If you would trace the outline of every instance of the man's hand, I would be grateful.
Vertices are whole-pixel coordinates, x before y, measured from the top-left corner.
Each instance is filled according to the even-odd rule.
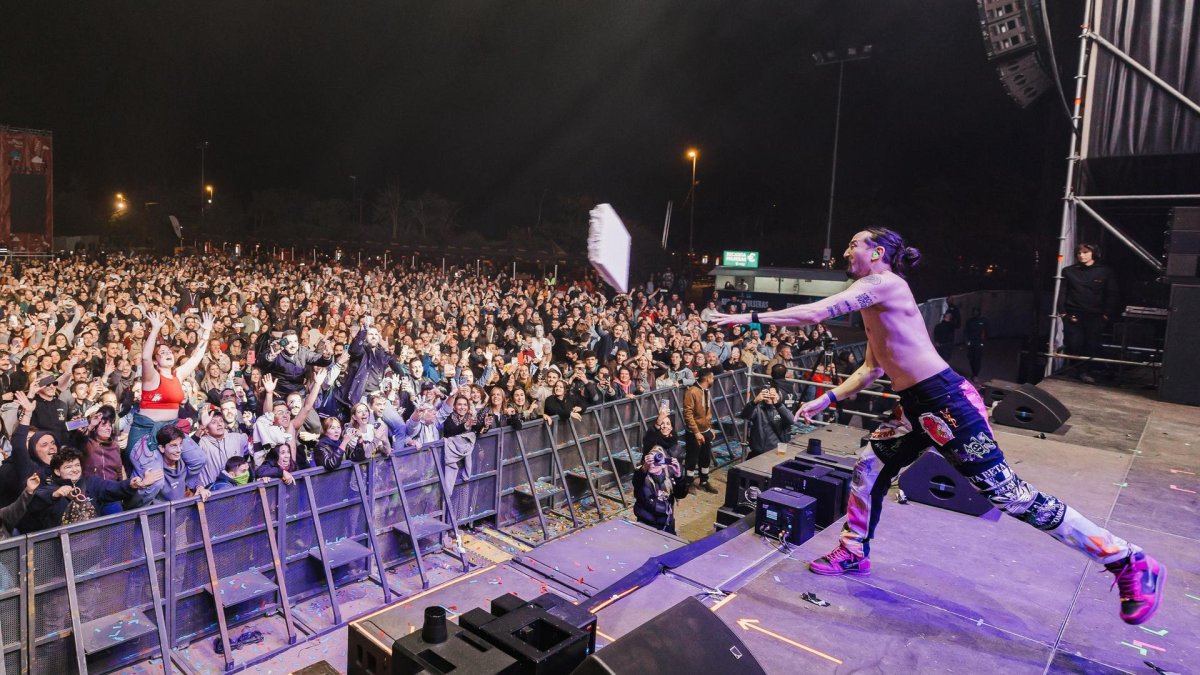
[[[41,484],[40,474],[34,473],[29,476],[26,482],[25,493],[32,495]]]
[[[201,325],[200,327],[202,332],[209,333],[213,330],[214,322],[214,315],[206,312],[202,316]]]
[[[715,312],[710,315],[709,322],[719,326],[727,326],[732,325],[745,324],[750,322],[750,316],[745,314],[727,314],[719,312]]]
[[[277,383],[275,377],[270,374],[264,374],[262,377],[262,382],[265,392],[273,394],[276,388]]]
[[[817,415],[828,407],[830,402],[828,397],[823,394],[803,404],[796,413],[807,423],[811,422],[812,418]]]
[[[148,312],[146,316],[150,323],[152,331],[161,329],[165,322],[165,318],[158,312]]]
[[[202,486],[198,486],[195,492],[195,496],[199,497],[202,502],[206,501],[210,497],[212,493],[206,488]]]

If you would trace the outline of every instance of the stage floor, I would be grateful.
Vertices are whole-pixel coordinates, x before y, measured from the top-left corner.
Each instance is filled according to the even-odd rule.
[[[787,555],[749,531],[604,606],[598,613],[600,649],[690,595],[701,598],[743,641],[768,673],[931,672],[1085,673],[1152,672],[1145,660],[1171,673],[1200,672],[1200,477],[1200,441],[1193,441],[1197,409],[1158,403],[1138,394],[1054,381],[1042,384],[1074,412],[1068,428],[1042,439],[1034,432],[996,427],[997,437],[1015,470],[1024,478],[1155,555],[1169,570],[1162,607],[1152,621],[1139,628],[1125,625],[1117,617],[1117,591],[1109,589],[1111,575],[1039,531],[1013,519],[975,518],[915,503],[898,504],[894,492],[888,498],[873,547],[871,577],[829,578],[808,573],[805,562],[835,547],[840,521]],[[627,522],[612,519],[496,564],[452,577],[433,590],[405,599],[402,620],[418,626],[421,607],[440,603],[455,612],[486,604],[492,596],[513,591],[526,598],[548,590],[581,602],[651,557],[675,550],[685,542]],[[345,628],[309,639],[276,658],[251,667],[257,673],[285,673],[322,661],[345,672]],[[860,429],[832,428],[816,431],[828,455],[857,453]],[[808,592],[830,604],[821,607],[800,597]],[[801,435],[790,455],[808,440]]]

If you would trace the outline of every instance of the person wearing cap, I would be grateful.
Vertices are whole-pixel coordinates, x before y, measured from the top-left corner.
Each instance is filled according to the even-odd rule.
[[[32,418],[31,423],[35,428],[51,432],[60,443],[65,440],[67,433],[66,423],[68,419],[67,406],[58,396],[59,381],[50,373],[43,372],[38,374],[33,385],[36,389],[33,400],[36,405]]]

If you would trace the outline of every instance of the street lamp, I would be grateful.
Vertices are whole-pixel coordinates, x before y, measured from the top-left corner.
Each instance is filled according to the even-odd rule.
[[[692,166],[691,183],[688,198],[690,202],[689,248],[689,254],[694,253],[694,222],[695,200],[696,180],[698,153],[697,148],[689,148],[686,153],[686,157],[691,160]]]
[[[207,194],[207,203],[212,205],[213,201],[213,196],[214,190],[213,186],[210,184],[205,186],[205,190]]]
[[[840,117],[845,63],[849,62],[869,59],[873,51],[873,45],[865,45],[832,50],[813,52],[812,57],[818,66],[838,64],[838,88],[835,119],[835,127],[829,203],[825,244],[822,260],[825,267],[830,267],[832,258],[831,240],[837,168],[839,134],[840,130]]]
[[[117,193],[116,195],[115,208],[117,212],[124,212],[128,206],[123,193]]]

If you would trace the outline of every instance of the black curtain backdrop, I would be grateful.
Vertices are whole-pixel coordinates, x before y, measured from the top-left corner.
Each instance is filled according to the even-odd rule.
[[[1107,157],[1200,154],[1200,116],[1102,47],[1094,45],[1096,63],[1087,157]],[[1200,101],[1200,16],[1194,0],[1100,0],[1099,34],[1194,101]]]

